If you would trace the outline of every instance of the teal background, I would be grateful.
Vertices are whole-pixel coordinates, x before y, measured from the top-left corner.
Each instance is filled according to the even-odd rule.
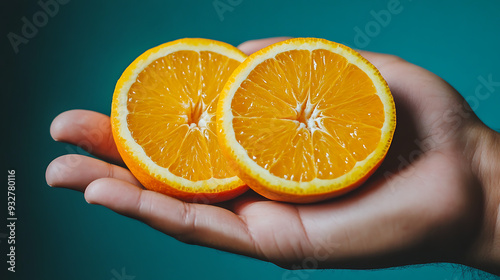
[[[6,275],[6,238],[0,238],[1,254],[0,274],[2,279],[117,279],[112,271],[143,279],[283,279],[285,270],[268,263],[211,249],[183,244],[134,220],[119,215],[102,207],[88,205],[81,194],[70,190],[48,188],[44,179],[45,168],[53,158],[68,153],[85,153],[72,145],[54,142],[48,133],[51,120],[61,112],[71,109],[82,108],[109,114],[114,86],[121,73],[132,60],[149,48],[181,37],[202,37],[216,39],[236,45],[248,39],[276,36],[302,36],[327,38],[354,47],[398,55],[413,63],[423,66],[447,80],[464,96],[477,101],[473,108],[488,126],[499,129],[500,86],[487,96],[475,94],[475,89],[480,83],[478,78],[492,76],[493,81],[500,81],[500,1],[452,1],[400,0],[402,11],[392,16],[390,21],[371,37],[368,46],[356,44],[354,27],[364,30],[375,19],[371,12],[386,9],[389,1],[317,1],[221,0],[216,3],[225,3],[231,7],[219,17],[212,0],[202,1],[94,1],[72,0],[60,7],[57,14],[15,53],[7,38],[8,32],[21,33],[22,17],[30,18],[42,8],[35,1],[3,0],[1,4],[1,70],[3,146],[0,172],[7,178],[7,169],[17,169],[17,273]],[[295,275],[299,279],[483,279],[487,276],[460,266],[445,264],[432,264],[402,268],[368,271],[334,270],[309,271]],[[3,189],[0,193],[3,209],[6,193]],[[8,231],[2,225],[0,234]],[[3,222],[6,210],[1,209]]]

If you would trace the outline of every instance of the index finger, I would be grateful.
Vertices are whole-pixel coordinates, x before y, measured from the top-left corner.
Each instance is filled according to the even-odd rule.
[[[111,131],[111,127],[110,118],[106,115],[97,112],[85,110],[71,110],[62,113],[55,118],[51,124],[50,131],[52,138],[57,141],[62,142],[69,143],[80,147],[86,151],[100,158],[120,165],[124,165],[121,157],[117,150]]]
[[[187,203],[159,193],[142,189],[136,185],[114,178],[101,178],[91,183],[85,190],[85,198],[88,203],[102,205],[118,213],[141,221],[156,229],[185,243],[205,246],[258,258],[265,258],[258,254],[250,232],[245,222],[241,217],[226,209],[211,205]]]

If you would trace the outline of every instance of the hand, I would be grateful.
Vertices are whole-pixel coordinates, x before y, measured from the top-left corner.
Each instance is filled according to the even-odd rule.
[[[111,163],[80,155],[66,155],[54,160],[47,169],[46,178],[49,185],[77,190],[85,193],[85,198],[89,203],[103,205],[116,212],[139,220],[183,242],[207,246],[272,262],[288,268],[373,268],[432,262],[451,262],[467,264],[500,274],[500,248],[498,232],[500,224],[496,217],[500,200],[500,136],[482,124],[470,110],[463,99],[449,84],[430,72],[394,56],[362,51],[362,55],[376,66],[388,82],[395,99],[397,110],[397,127],[393,143],[385,161],[376,173],[358,190],[337,199],[310,205],[296,205],[269,201],[250,191],[242,196],[217,206],[185,203],[173,198],[144,189],[124,166],[112,139],[108,116],[89,111],[75,110],[62,113],[52,122],[51,135],[55,140],[74,144]],[[284,38],[272,38],[246,42],[239,47],[248,54]]]

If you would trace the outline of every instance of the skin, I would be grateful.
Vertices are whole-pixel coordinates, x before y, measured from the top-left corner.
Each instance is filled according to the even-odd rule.
[[[75,110],[64,112],[55,118],[51,127],[51,135],[55,140],[80,146],[105,161],[79,155],[64,155],[54,160],[47,168],[46,179],[49,186],[66,188],[84,192],[87,202],[104,206],[118,213],[141,221],[162,232],[183,242],[205,246],[261,259],[290,269],[313,268],[375,268],[434,262],[449,262],[469,265],[500,276],[500,134],[488,128],[477,118],[457,91],[439,77],[424,69],[391,55],[363,51],[360,53],[378,68],[387,81],[394,96],[398,114],[395,137],[386,159],[374,175],[359,189],[339,198],[315,204],[298,205],[269,201],[250,191],[234,200],[216,205],[191,204],[145,189],[124,166],[112,139],[108,116],[93,111]],[[239,48],[248,54],[268,45],[287,38],[280,37],[244,42]]]

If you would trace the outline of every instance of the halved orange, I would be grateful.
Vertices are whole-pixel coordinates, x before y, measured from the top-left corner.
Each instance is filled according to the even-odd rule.
[[[146,188],[188,201],[212,203],[232,198],[246,191],[247,187],[229,167],[219,148],[215,118],[216,108],[220,91],[233,70],[246,58],[245,54],[229,44],[207,39],[181,39],[155,47],[147,51],[130,64],[117,82],[113,98],[111,118],[113,135],[119,152],[128,168]]]
[[[223,151],[231,161],[240,178],[261,195],[274,200],[301,203],[315,202],[340,195],[361,185],[378,167],[388,151],[396,125],[395,105],[387,84],[377,69],[357,52],[343,45],[322,39],[308,38],[295,38],[272,45],[251,55],[232,73],[221,94],[217,111],[217,119],[219,142]]]

